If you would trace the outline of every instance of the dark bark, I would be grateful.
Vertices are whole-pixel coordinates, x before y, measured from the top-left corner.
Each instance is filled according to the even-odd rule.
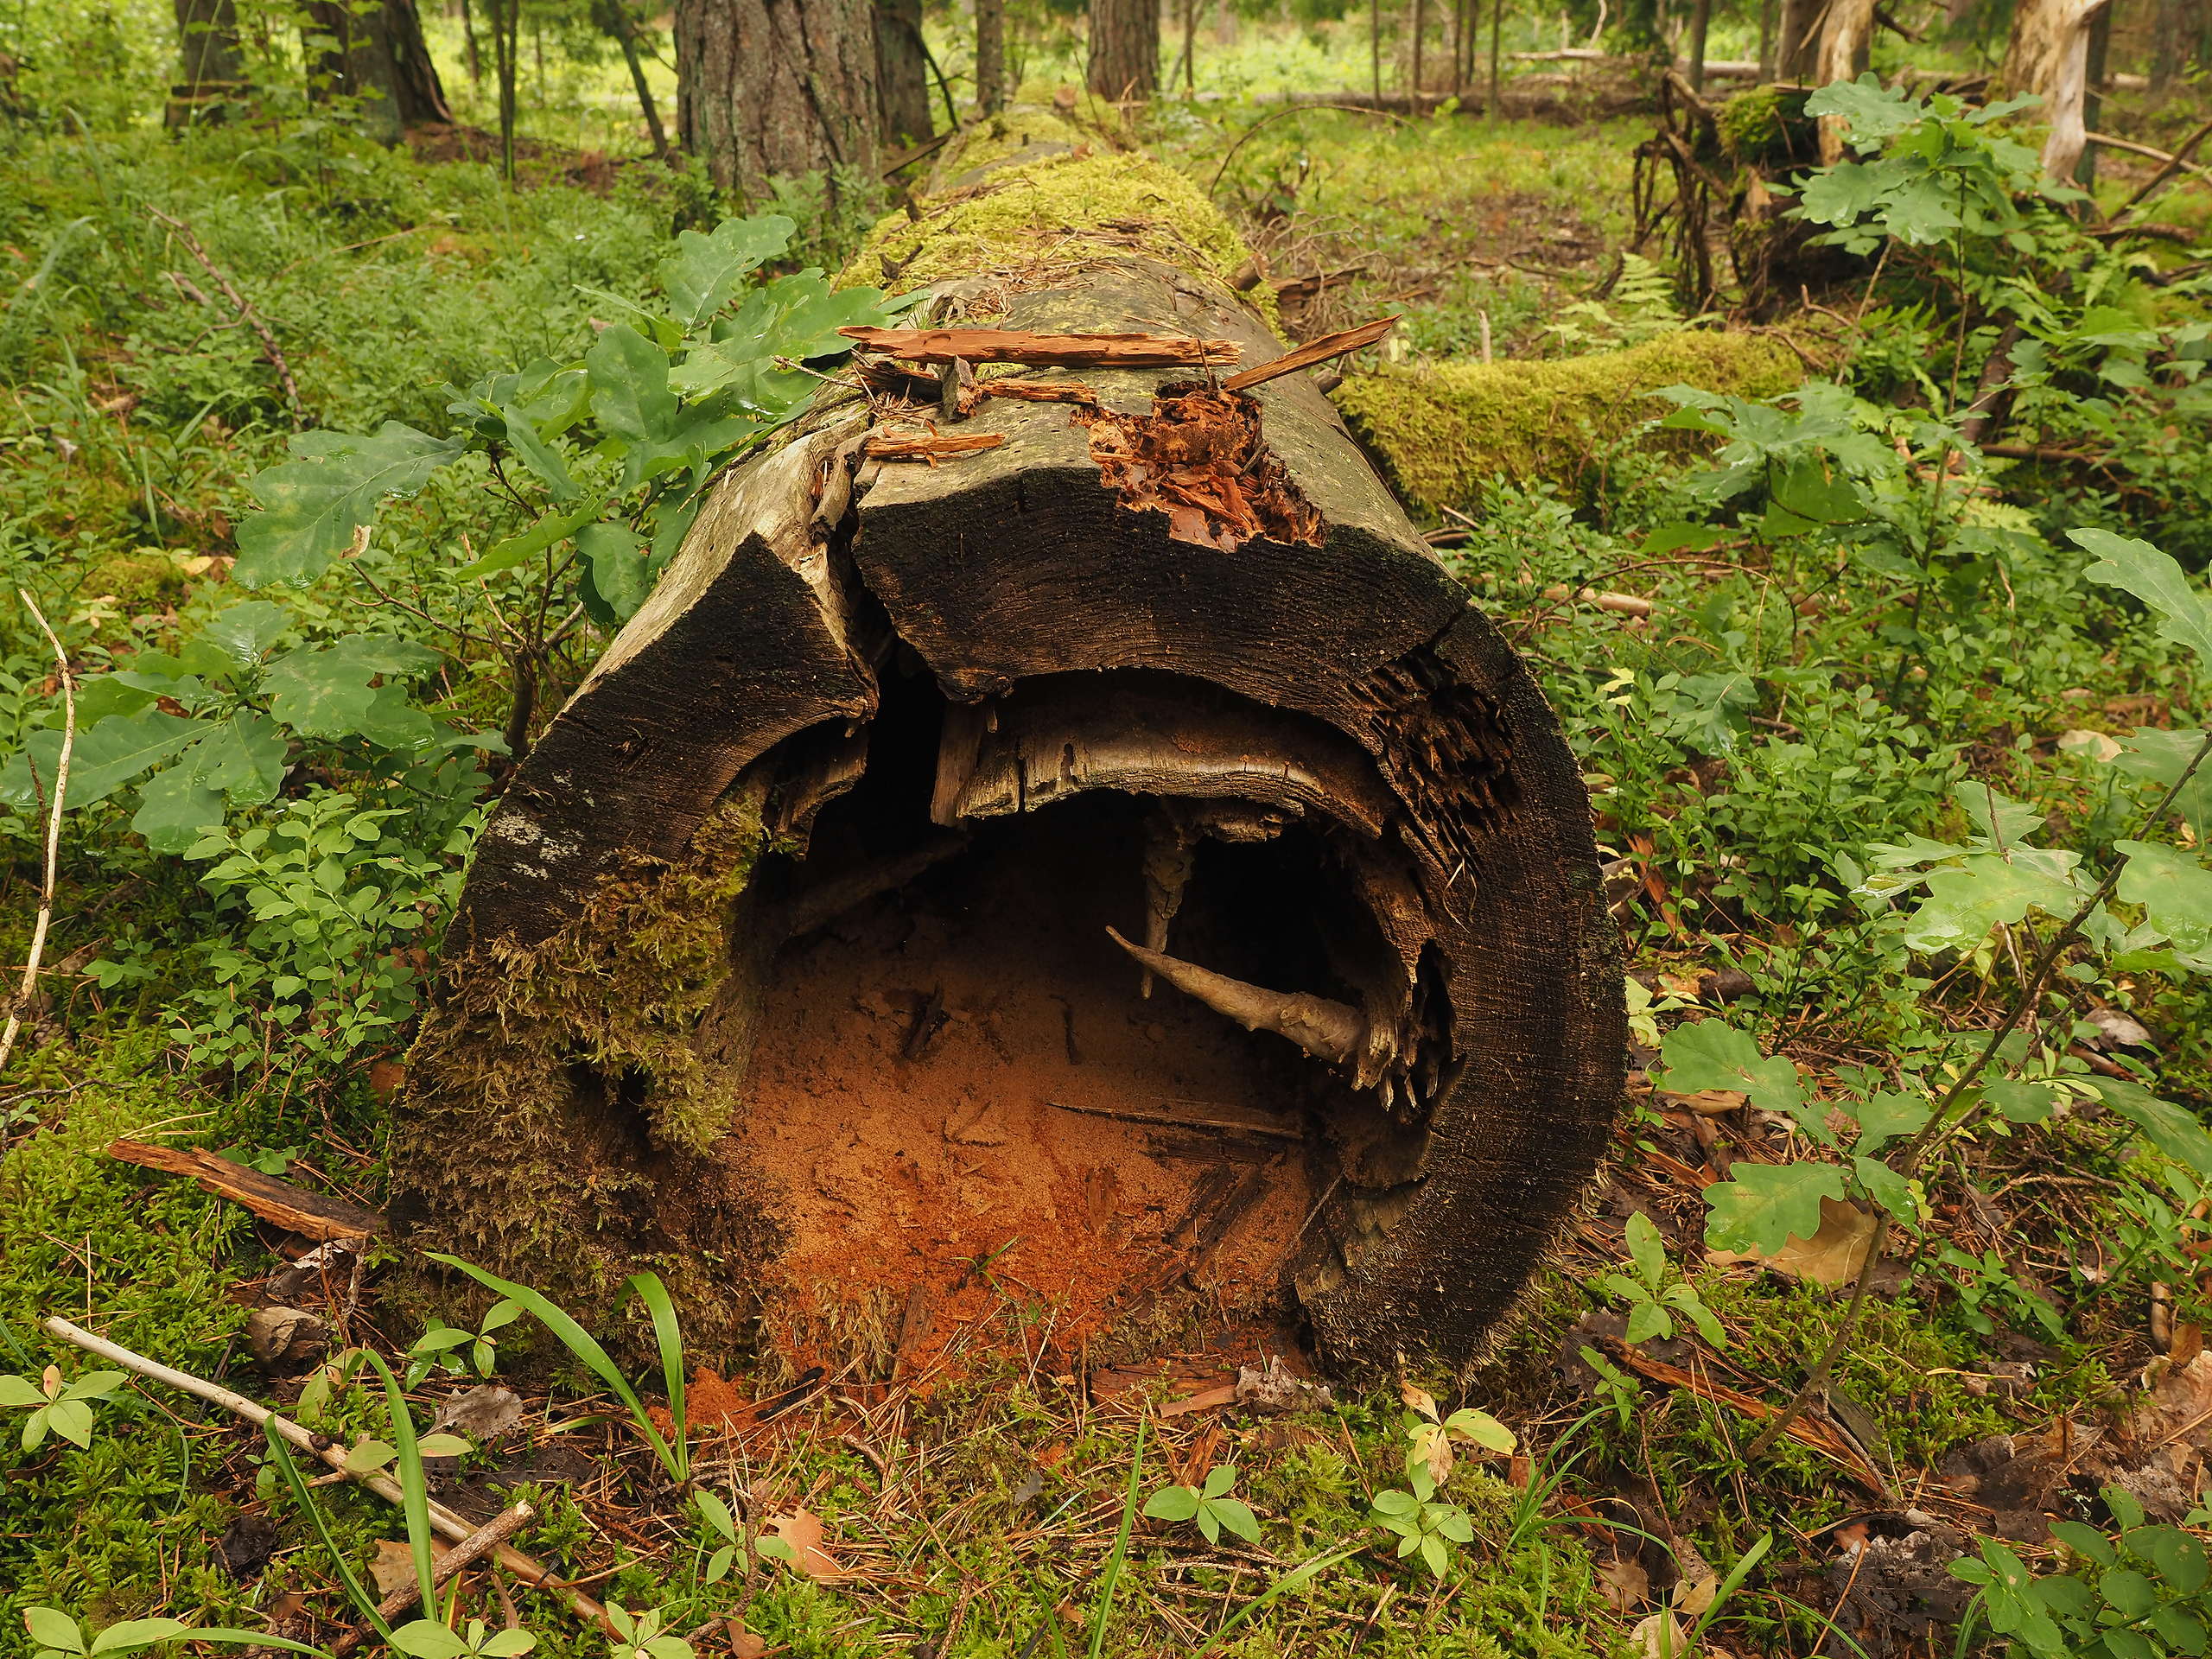
[[[1004,0],[975,0],[977,103],[983,114],[996,114],[1006,103],[1005,26]]]
[[[2184,67],[2188,46],[2186,23],[2190,0],[2156,0],[2152,31],[2152,47],[2149,68],[2150,92],[2154,103],[2163,103],[2170,95],[2177,76]]]
[[[922,0],[875,0],[874,14],[878,116],[877,138],[887,148],[901,148],[925,141],[934,135],[929,85],[929,67],[922,30]]]
[[[1070,1168],[1055,1226],[1071,1251],[1093,1233],[1142,1227],[1166,1260],[1111,1281],[1116,1317],[1090,1351],[1209,1316],[1174,1286],[1249,1215],[1261,1216],[1206,1294],[1306,1326],[1325,1363],[1350,1372],[1471,1361],[1496,1332],[1603,1155],[1624,1081],[1622,979],[1578,766],[1534,679],[1426,547],[1308,375],[1293,373],[1242,393],[1193,388],[1192,370],[1084,369],[1097,407],[993,398],[957,430],[1004,441],[935,466],[852,465],[882,411],[828,402],[791,442],[724,477],[660,587],[519,767],[473,862],[395,1147],[395,1221],[546,1288],[615,1282],[643,1258],[672,1275],[702,1354],[836,1299],[795,1251],[839,1177],[771,1146],[788,1122],[748,1092],[807,1028],[842,1042],[833,1090],[871,1135],[930,1074],[939,1032],[996,1018],[933,986],[931,951],[957,952],[968,902],[984,911],[1028,849],[1083,849],[1016,938],[1085,918],[1069,956],[971,963],[984,998],[1061,1001],[1048,1027],[1007,1026],[985,1100],[1087,1071],[1084,1046],[1156,1020],[1157,1042],[1249,1041],[1249,1096],[1161,1135],[1163,1099],[1023,1098],[1007,1128],[923,1122],[914,1131],[969,1203],[1025,1170]],[[1007,328],[1080,333],[1164,317],[1259,365],[1283,346],[1228,289],[1139,256],[1027,278],[1007,301]],[[1212,518],[1172,515],[1146,480],[1176,455],[1214,455],[1223,488],[1257,492],[1259,528],[1221,551]],[[918,987],[887,1037],[848,988],[771,1019],[771,995],[831,960]],[[850,1344],[958,1288],[971,1257],[945,1257],[827,1339]],[[1149,1001],[1093,912],[1214,973],[1168,975]],[[1245,448],[1192,444],[1179,420],[1230,420]],[[1116,1198],[1115,1179],[1168,1181],[1189,1205]],[[1300,955],[1238,933],[1235,917],[1315,941]],[[1270,1024],[1192,990],[1223,976]],[[872,1173],[845,1195],[869,1204],[889,1185]]]
[[[357,15],[344,0],[303,0],[308,28],[330,43],[310,56],[311,92],[316,96],[342,95],[354,99],[365,129],[385,143],[395,142],[404,129],[453,120],[435,67],[429,52],[414,0],[385,0],[381,6]]]
[[[472,0],[459,0],[459,15],[463,25],[466,70],[473,84],[480,84],[482,77],[480,51],[474,19]]]
[[[1787,84],[1805,84],[1812,75],[1819,42],[1820,26],[1826,7],[1823,0],[1780,0],[1780,14],[1775,52],[1774,79]]]
[[[702,159],[715,183],[747,200],[760,194],[772,178],[822,174],[836,189],[840,175],[853,181],[872,178],[875,164],[876,71],[872,7],[863,0],[676,0],[674,31],[679,86],[677,127],[682,147]]]
[[[623,54],[657,158],[667,158],[668,144],[662,122],[645,74],[633,24],[627,10],[627,0],[595,0],[594,18],[603,30],[616,40]]]
[[[174,0],[181,46],[181,84],[195,88],[213,85],[242,83],[246,76],[233,0]]]
[[[1116,102],[1136,102],[1150,99],[1158,90],[1160,42],[1160,0],[1090,0],[1087,83],[1091,92]]]

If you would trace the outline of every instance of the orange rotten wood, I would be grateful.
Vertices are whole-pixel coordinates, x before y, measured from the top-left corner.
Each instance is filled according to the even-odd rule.
[[[671,1288],[693,1352],[716,1368],[928,1380],[981,1360],[1067,1371],[1173,1351],[1309,1356],[1337,1374],[1468,1366],[1495,1343],[1605,1152],[1624,1081],[1624,987],[1580,766],[1533,675],[1408,521],[1311,375],[1286,372],[1235,391],[1216,379],[1282,363],[1287,346],[1233,285],[1234,237],[1172,169],[1123,152],[1112,166],[1185,217],[1003,230],[1034,168],[1085,165],[1075,153],[976,168],[948,144],[912,217],[887,220],[849,280],[931,290],[915,327],[857,334],[879,357],[714,484],[659,584],[513,775],[477,847],[395,1115],[393,1222],[402,1234],[540,1288],[622,1343],[621,1283],[648,1264]],[[925,429],[946,401],[941,376],[880,369],[933,360],[1082,365],[1082,401],[985,397],[951,433],[984,443],[935,466],[877,464],[868,443]],[[420,1306],[475,1294],[425,1278]]]
[[[902,361],[944,364],[957,360],[970,363],[1007,362],[1045,366],[1139,368],[1230,366],[1240,361],[1236,346],[1230,340],[1139,334],[1054,334],[989,328],[899,329],[849,326],[838,330],[864,350],[879,353]]]

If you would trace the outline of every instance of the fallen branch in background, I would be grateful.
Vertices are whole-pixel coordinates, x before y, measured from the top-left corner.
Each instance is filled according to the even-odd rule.
[[[405,1500],[398,1484],[381,1475],[357,1473],[346,1468],[348,1450],[231,1389],[146,1358],[57,1316],[43,1321],[48,1333],[134,1373],[183,1391],[271,1431],[397,1506]],[[562,1598],[575,1613],[610,1635],[616,1634],[603,1606],[564,1582],[554,1570],[505,1543],[494,1545],[498,1563],[524,1581]],[[429,1504],[430,1525],[442,1535],[458,1542],[471,1540],[479,1529],[461,1516],[433,1501]]]
[[[203,1190],[243,1205],[261,1218],[321,1243],[361,1239],[390,1230],[384,1216],[345,1200],[315,1192],[204,1150],[169,1147],[125,1138],[112,1141],[106,1149],[110,1156],[137,1166],[194,1179]]]
[[[296,422],[301,414],[302,405],[299,391],[288,362],[271,330],[223,271],[200,245],[188,224],[148,205],[146,211],[154,219],[169,228],[222,291],[241,321],[253,331],[262,344],[264,355],[278,377]]]
[[[58,863],[58,845],[74,741],[75,716],[73,683],[67,652],[28,591],[19,588],[19,596],[45,635],[54,653],[64,702],[64,727],[49,809],[37,916],[21,984],[10,1004],[4,1031],[0,1033],[0,1070],[4,1070],[16,1041],[24,1012],[30,1006],[50,925]]]

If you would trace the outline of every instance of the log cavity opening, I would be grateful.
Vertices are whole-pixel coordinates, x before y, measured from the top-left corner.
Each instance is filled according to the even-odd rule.
[[[815,732],[786,746],[769,805],[789,851],[763,862],[736,937],[759,938],[754,1010],[732,1117],[747,1162],[769,1182],[787,1233],[766,1333],[797,1364],[895,1352],[918,1364],[957,1337],[962,1353],[1012,1346],[1011,1326],[982,1320],[1004,1295],[1052,1306],[1058,1342],[1120,1338],[1131,1350],[1259,1325],[1280,1335],[1297,1325],[1296,1285],[1332,1280],[1338,1252],[1380,1235],[1421,1169],[1427,1107],[1448,1068],[1451,1020],[1414,884],[1396,868],[1390,798],[1363,755],[1338,734],[1201,683],[1161,674],[1083,674],[1025,682],[990,705],[949,708],[918,663],[887,666],[881,710],[865,734]]]
[[[1157,392],[1150,416],[1128,416],[1088,405],[1075,411],[1073,419],[1089,428],[1091,456],[1122,505],[1133,511],[1157,510],[1168,514],[1170,538],[1231,553],[1250,538],[1317,546],[1324,540],[1325,523],[1264,440],[1260,404],[1251,396],[1198,385],[1170,385]]]

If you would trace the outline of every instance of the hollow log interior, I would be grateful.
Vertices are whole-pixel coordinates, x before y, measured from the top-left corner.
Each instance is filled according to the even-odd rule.
[[[1394,879],[1380,840],[1388,794],[1365,756],[1317,724],[1174,676],[1141,672],[1050,676],[980,706],[947,705],[931,675],[887,652],[880,711],[864,730],[804,733],[769,756],[771,819],[789,824],[782,850],[756,872],[733,937],[772,941],[738,982],[755,999],[729,1104],[737,1144],[771,1194],[787,1237],[766,1313],[768,1337],[798,1365],[891,1346],[911,1366],[1004,1333],[976,1331],[1001,1295],[1049,1306],[1061,1338],[1137,1347],[1207,1330],[1295,1337],[1299,1262],[1324,1200],[1385,1201],[1418,1165],[1422,1092],[1435,1088],[1449,1018],[1421,982],[1410,880]],[[1321,1052],[1264,1022],[1287,1003],[1352,1033]],[[1143,966],[1116,936],[1203,975],[1214,1007]]]

